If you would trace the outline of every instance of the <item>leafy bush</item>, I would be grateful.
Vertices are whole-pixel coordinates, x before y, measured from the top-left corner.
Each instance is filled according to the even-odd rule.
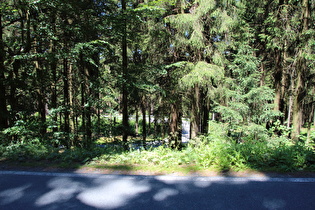
[[[236,150],[240,152],[246,161],[247,165],[255,169],[273,170],[286,171],[294,171],[306,169],[310,167],[314,162],[312,164],[311,160],[315,158],[314,150],[306,145],[297,144],[293,144],[290,140],[283,137],[279,137],[277,138],[273,138],[268,141],[260,142],[249,142],[242,144],[237,145]]]
[[[18,160],[22,161],[23,160],[32,159],[37,160],[45,158],[48,152],[48,150],[44,145],[40,143],[39,139],[35,139],[35,140],[25,142],[11,143],[10,145],[6,146],[1,146],[0,152],[0,156],[7,159],[14,160]]]
[[[20,142],[30,139],[35,136],[34,130],[32,128],[34,127],[33,123],[29,124],[28,122],[21,120],[17,120],[19,121],[16,121],[14,126],[8,128],[1,132],[8,138],[13,138]]]

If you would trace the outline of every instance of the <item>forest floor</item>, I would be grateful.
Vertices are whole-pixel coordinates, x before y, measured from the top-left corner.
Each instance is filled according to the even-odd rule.
[[[134,166],[115,165],[101,166],[99,167],[96,165],[91,166],[87,165],[78,165],[74,164],[73,167],[66,166],[59,164],[52,164],[46,161],[26,162],[17,162],[0,160],[0,170],[5,171],[35,171],[56,173],[61,172],[87,173],[94,174],[104,174],[127,175],[143,175],[147,176],[156,175],[162,175],[185,176],[209,176],[244,177],[293,177],[295,178],[300,177],[304,177],[315,178],[315,172],[302,171],[294,172],[279,172],[267,171],[267,172],[255,170],[231,171],[226,171],[204,170],[193,170],[189,172],[176,171],[151,170],[147,170]]]

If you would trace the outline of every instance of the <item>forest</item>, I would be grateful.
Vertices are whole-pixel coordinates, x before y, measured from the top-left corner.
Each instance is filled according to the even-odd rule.
[[[44,160],[52,162],[76,162],[80,164],[127,165],[145,165],[152,168],[158,165],[168,168],[175,166],[192,170],[214,168],[221,170],[251,169],[293,171],[298,170],[315,170],[315,114],[315,0],[1,0],[0,5],[0,161],[12,160],[22,162],[28,160]],[[189,122],[189,143],[181,143],[183,122]]]

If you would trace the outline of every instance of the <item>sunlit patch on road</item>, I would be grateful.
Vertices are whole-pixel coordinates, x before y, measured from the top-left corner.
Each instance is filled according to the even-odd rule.
[[[31,187],[31,184],[26,184],[26,185],[19,187],[5,190],[5,191],[0,192],[0,205],[6,205],[14,202],[18,200],[23,197],[27,188]]]
[[[135,180],[129,179],[116,180],[108,181],[104,182],[104,179],[94,180],[94,184],[97,183],[97,186],[87,189],[80,193],[77,197],[82,203],[98,208],[118,208],[123,206],[127,204],[131,200],[143,193],[151,190],[150,186],[144,181],[136,182]]]

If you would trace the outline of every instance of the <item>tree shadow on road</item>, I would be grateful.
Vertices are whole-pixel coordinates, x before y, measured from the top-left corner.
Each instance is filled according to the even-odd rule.
[[[92,174],[25,172],[6,173],[2,171],[0,174],[0,209],[221,209],[312,209],[315,205],[315,185],[314,180],[311,182],[295,182],[270,178],[271,177],[257,178],[198,177],[152,176],[133,176]]]

